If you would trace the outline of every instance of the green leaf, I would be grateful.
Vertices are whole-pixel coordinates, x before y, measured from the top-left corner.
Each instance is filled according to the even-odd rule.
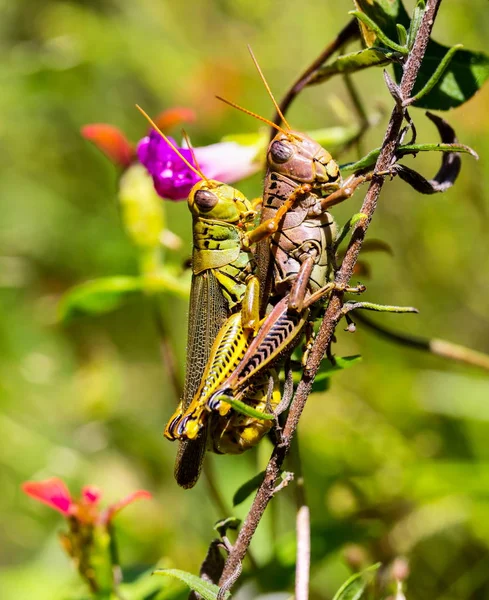
[[[382,563],[377,563],[367,568],[361,572],[353,575],[343,584],[335,595],[333,600],[360,600],[362,597],[366,587],[371,580],[373,575],[380,567]]]
[[[349,14],[356,17],[372,33],[374,33],[378,41],[392,50],[396,51],[404,55],[408,54],[408,49],[386,36],[380,27],[369,17],[363,11],[350,11]],[[399,28],[397,28],[397,33],[399,32]]]
[[[204,600],[217,600],[217,595],[219,591],[219,587],[217,585],[204,581],[199,577],[190,573],[177,569],[159,569],[153,572],[156,575],[170,576],[184,583],[192,590],[201,595]],[[230,597],[230,593],[228,591],[224,597],[226,599]]]
[[[135,277],[117,276],[115,277],[103,278],[85,282],[70,289],[62,298],[59,307],[59,316],[61,320],[67,320],[76,316],[86,314],[90,315],[107,313],[113,310],[119,306],[131,296],[137,293],[141,292],[143,286],[141,278]]]
[[[408,144],[399,146],[396,151],[396,155],[401,156],[410,154],[414,155],[419,152],[429,152],[433,151],[442,152],[457,152],[469,154],[478,159],[477,154],[469,147],[463,144],[455,143],[431,143],[429,144]],[[374,166],[380,153],[381,148],[375,148],[359,160],[353,163],[348,163],[340,166],[340,170],[347,172],[357,172],[362,171]]]
[[[214,526],[214,530],[222,537],[225,535],[228,529],[237,530],[241,522],[241,519],[234,517],[229,517],[224,519],[219,520]]]
[[[339,357],[335,357],[335,364],[331,363],[329,360],[325,361],[324,366],[321,367],[321,371],[315,378],[312,388],[312,392],[325,392],[328,388],[330,379],[333,373],[343,370],[352,366],[363,359],[360,355],[352,355],[354,356]]]
[[[459,49],[453,57],[449,65],[440,78],[427,95],[423,96],[414,106],[439,110],[447,110],[458,106],[470,99],[482,86],[489,77],[489,56],[481,52]],[[383,33],[392,40],[397,38],[399,24],[409,31],[408,40],[408,45],[413,43],[414,30],[418,27],[422,12],[421,7],[417,7],[413,14],[415,22],[412,28],[410,18],[402,3],[398,0],[355,0],[356,7],[379,26]],[[413,96],[426,85],[450,48],[430,39],[413,92]],[[402,69],[400,65],[394,65],[394,71],[397,84],[402,79]],[[370,36],[366,41],[368,46],[382,45],[374,35],[372,40]]]
[[[331,375],[331,374],[348,368],[361,361],[363,356],[359,355],[353,355],[351,356],[339,357],[335,357],[335,362],[334,364],[327,360],[325,366],[321,367],[321,374]]]
[[[400,0],[370,0],[353,0],[357,10],[363,13],[380,28],[384,35],[393,40],[398,37],[398,24],[403,26],[408,31],[410,21],[409,17]],[[380,45],[375,32],[362,22],[361,27],[362,35],[367,46]]]
[[[363,70],[370,67],[378,67],[387,65],[396,60],[401,56],[397,53],[383,48],[370,48],[340,56],[331,63],[320,68],[310,80],[307,85],[315,85],[326,81],[337,74],[349,74]]]
[[[253,492],[257,490],[263,481],[265,475],[265,471],[262,471],[256,475],[239,487],[235,493],[233,497],[233,506],[237,506],[246,500]]]
[[[429,92],[412,105],[428,109],[445,110],[457,107],[471,98],[482,86],[489,77],[489,56],[481,52],[459,49],[452,58],[450,63],[438,81]],[[450,48],[430,39],[413,91],[413,95],[417,94],[428,82]],[[396,64],[393,69],[398,83],[401,79],[402,73]]]

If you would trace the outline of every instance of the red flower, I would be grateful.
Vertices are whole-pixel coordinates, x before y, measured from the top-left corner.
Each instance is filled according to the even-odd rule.
[[[125,169],[131,164],[135,156],[134,149],[132,145],[121,131],[112,125],[100,123],[101,124],[92,124],[82,127],[81,132],[82,136],[91,141],[115,164]]]
[[[85,486],[82,490],[80,500],[73,500],[68,489],[62,480],[54,477],[46,480],[37,482],[33,481],[25,482],[22,486],[23,491],[28,495],[58,511],[66,517],[71,517],[84,524],[97,525],[106,525],[121,509],[139,499],[151,498],[151,494],[144,490],[138,490],[100,512],[98,506],[101,496],[100,490],[93,486]]]
[[[127,140],[125,134],[116,127],[105,123],[98,123],[82,126],[81,133],[84,138],[93,142],[115,165],[125,169],[136,159],[135,149],[133,144]],[[158,126],[164,131],[184,122],[190,122],[195,120],[195,114],[193,110],[187,108],[175,107],[162,112],[155,120]]]

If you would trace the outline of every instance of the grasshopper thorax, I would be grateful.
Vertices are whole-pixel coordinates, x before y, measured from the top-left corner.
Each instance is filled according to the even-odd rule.
[[[213,180],[202,180],[197,183],[190,192],[188,199],[188,205],[191,212],[194,217],[202,218],[230,223],[236,223],[248,220],[253,218],[254,214],[250,201],[238,190],[229,185]]]
[[[340,176],[338,166],[329,153],[317,142],[305,134],[295,131],[291,131],[286,133],[278,132],[270,144],[267,153],[267,163],[270,170],[299,183],[310,183],[313,187],[322,188],[325,184],[336,183]]]

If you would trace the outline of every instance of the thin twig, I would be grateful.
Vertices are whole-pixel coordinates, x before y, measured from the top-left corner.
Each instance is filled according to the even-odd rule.
[[[348,74],[344,74],[343,79],[354,108],[360,127],[357,133],[341,150],[345,152],[355,144],[359,158],[365,154],[362,144],[362,139],[365,133],[368,129],[370,125],[370,122],[361,98],[351,76]],[[338,160],[338,155],[336,157]]]
[[[298,437],[297,432],[291,441],[290,458],[294,475],[295,491],[297,511],[296,518],[296,540],[297,538],[295,581],[295,600],[308,600],[309,596],[310,563],[311,541],[310,512],[307,501]]]
[[[210,497],[214,504],[219,514],[219,518],[225,518],[231,514],[231,512],[224,499],[217,485],[213,465],[212,457],[208,456],[207,457],[203,464],[203,471],[206,481]]]
[[[176,354],[164,320],[160,304],[160,299],[156,296],[150,299],[152,303],[154,318],[160,342],[160,350],[163,364],[169,377],[174,393],[177,403],[183,395],[183,386],[178,372]]]
[[[380,336],[392,342],[417,349],[451,360],[480,368],[489,371],[489,355],[442,339],[432,338],[426,338],[403,333],[387,328],[375,322],[366,316],[354,311],[354,320],[365,325]]]
[[[357,20],[352,18],[339,33],[337,37],[327,46],[317,58],[299,77],[289,90],[281,102],[280,107],[283,114],[287,111],[294,100],[297,96],[308,83],[311,78],[315,73],[324,63],[329,58],[343,46],[347,42],[359,36],[359,30]],[[281,122],[281,116],[276,111],[273,122],[279,126]],[[276,134],[276,130],[271,127],[270,142]]]
[[[229,581],[244,557],[254,533],[275,490],[275,483],[290,446],[294,433],[308,397],[311,392],[314,379],[327,349],[332,342],[335,329],[342,315],[342,292],[333,291],[319,331],[305,367],[303,376],[297,388],[283,432],[283,442],[275,448],[266,469],[264,479],[256,494],[254,501],[226,563],[220,582],[220,586]],[[347,285],[352,275],[367,230],[375,210],[384,179],[380,176],[375,176],[366,194],[361,211],[368,217],[357,223],[340,269],[335,279],[338,284]],[[416,80],[441,0],[428,0],[426,8],[411,52],[404,66],[399,92],[404,100],[409,98]],[[391,115],[385,135],[381,151],[375,167],[377,173],[385,171],[390,167],[395,155],[395,151],[404,118],[404,110],[400,103],[396,103]]]

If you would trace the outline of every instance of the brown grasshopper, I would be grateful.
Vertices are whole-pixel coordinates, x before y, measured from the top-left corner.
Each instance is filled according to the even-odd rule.
[[[257,375],[261,375],[278,360],[289,353],[298,342],[309,316],[309,307],[336,287],[330,280],[334,274],[334,243],[336,227],[328,208],[348,198],[359,184],[371,178],[371,175],[355,176],[342,183],[338,166],[329,153],[307,135],[291,129],[276,102],[254,56],[254,62],[286,128],[273,124],[268,120],[226,100],[227,103],[269,124],[278,130],[267,151],[267,172],[265,178],[261,222],[258,228],[248,233],[248,241],[258,243],[256,257],[263,301],[261,312],[263,316],[268,302],[276,304],[269,315],[262,320],[260,328],[244,354],[229,362],[226,369],[219,367],[219,378],[213,368],[207,372],[214,385],[208,385],[203,380],[199,392],[175,427],[176,435],[181,438],[193,439],[198,436],[206,418],[205,413],[218,410],[222,417],[230,411],[231,404],[220,400],[231,397],[239,401]],[[351,288],[343,285],[342,291],[361,292],[365,287]],[[240,338],[240,333],[236,332],[236,339]]]

